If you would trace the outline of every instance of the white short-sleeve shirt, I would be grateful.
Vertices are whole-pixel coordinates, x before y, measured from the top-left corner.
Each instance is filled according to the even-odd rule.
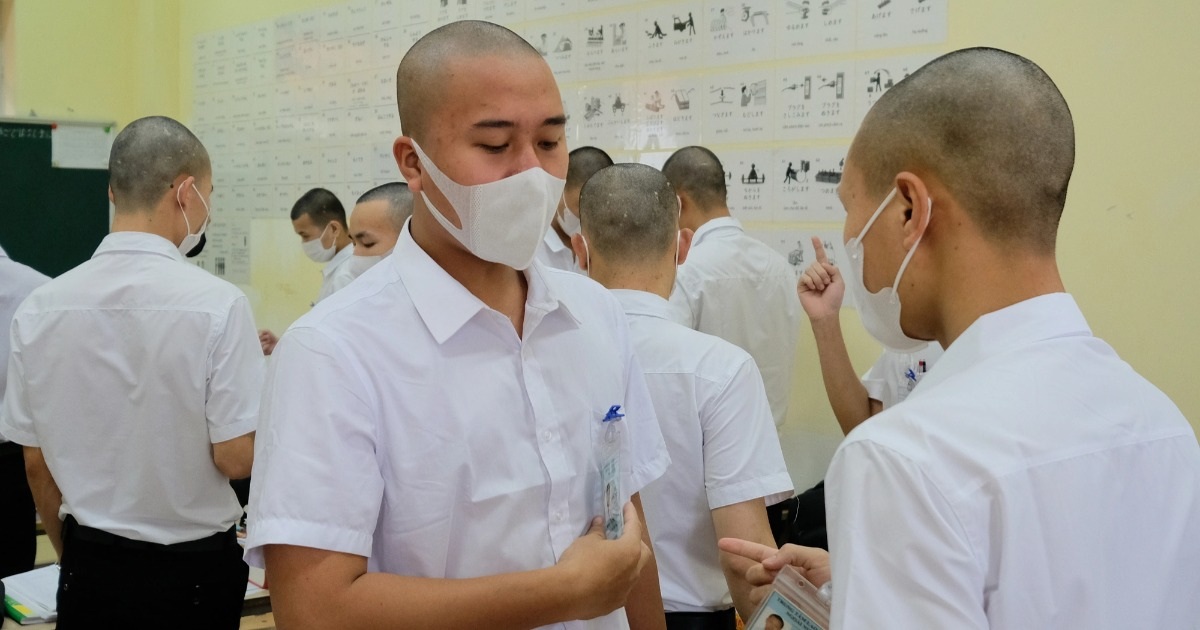
[[[535,264],[524,272],[529,285],[522,338],[505,315],[489,308],[439,267],[404,230],[392,254],[296,322],[281,339],[273,355],[256,452],[250,507],[248,562],[261,566],[263,545],[286,544],[367,556],[371,571],[435,578],[466,578],[550,567],[602,511],[598,459],[603,417],[611,406],[621,404],[626,414],[622,462],[625,498],[661,475],[670,462],[619,303],[601,286],[584,277]],[[597,621],[562,625],[569,628],[625,628],[623,610]]]
[[[342,288],[346,286],[355,279],[350,262],[354,254],[354,245],[350,244],[337,251],[334,256],[322,269],[323,281],[316,302],[320,302]]]
[[[925,348],[909,353],[900,353],[885,349],[879,358],[862,378],[862,382],[870,398],[881,402],[884,410],[906,399],[908,395],[932,368],[944,352],[938,342],[930,342]]]
[[[160,236],[139,232],[116,232],[105,237],[91,259],[35,290],[18,310],[12,324],[9,379],[0,431],[13,442],[40,448],[63,497],[61,515],[72,514],[81,524],[133,539],[166,544],[199,539],[232,527],[242,512],[228,481],[214,465],[211,445],[254,432],[257,423],[264,361],[247,299],[238,288],[185,261],[173,244]]]
[[[0,247],[0,328],[0,381],[0,408],[2,410],[7,380],[7,363],[10,351],[9,327],[18,306],[33,290],[49,281],[48,277],[37,271],[10,258],[4,250]],[[0,434],[0,443],[7,441]]]
[[[629,318],[630,329],[672,462],[668,472],[642,490],[643,506],[655,549],[666,612],[703,612],[727,609],[733,604],[720,562],[711,510],[762,497],[769,506],[790,497],[794,488],[787,470],[760,375],[749,354],[722,339],[687,328],[673,320],[672,308],[666,299],[643,291],[613,290]]]
[[[747,351],[754,359],[761,373],[776,425],[782,425],[786,419],[794,361],[801,321],[801,309],[796,292],[796,275],[783,256],[762,242],[747,235],[737,220],[729,216],[708,220],[696,231],[688,257],[680,268],[671,301],[679,311],[679,321],[698,331],[720,337]]]
[[[1195,628],[1200,614],[1200,446],[1190,425],[1172,402],[1092,334],[1071,296],[1061,293],[1036,297],[981,317],[958,338],[903,404],[887,409],[853,430],[837,451],[826,479],[833,579],[832,628],[989,628],[996,629]]]
[[[575,261],[573,251],[563,243],[552,226],[545,235],[536,252],[536,259],[548,267],[565,271],[578,272],[579,268]]]

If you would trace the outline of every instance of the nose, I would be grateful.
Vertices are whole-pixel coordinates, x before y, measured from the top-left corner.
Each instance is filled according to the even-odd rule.
[[[515,150],[513,156],[514,161],[512,174],[518,174],[530,169],[542,166],[534,141],[528,143],[520,143]]]

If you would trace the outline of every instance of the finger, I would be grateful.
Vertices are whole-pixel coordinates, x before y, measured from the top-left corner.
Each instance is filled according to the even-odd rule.
[[[762,603],[771,593],[771,588],[770,584],[765,586],[760,586],[752,589],[749,594],[749,598],[753,608],[757,609]]]
[[[823,245],[818,237],[814,236],[812,239],[812,243],[815,250],[817,262],[824,264],[828,262],[828,258]]]
[[[763,560],[762,565],[766,570],[777,571],[788,565],[800,568],[807,568],[819,565],[827,558],[827,552],[821,549],[790,544],[786,544],[773,556]]]
[[[723,538],[718,541],[718,546],[721,550],[734,555],[743,557],[758,563],[764,559],[772,556],[778,552],[775,548],[762,544],[735,538]]]
[[[632,537],[640,540],[642,537],[642,524],[638,516],[637,510],[631,500],[624,505],[623,516],[624,514],[624,523],[623,532],[621,538]]]
[[[827,263],[818,263],[813,265],[813,271],[822,282],[823,284],[828,285],[832,280],[828,270],[826,267]]]
[[[824,266],[824,270],[828,273],[830,277],[832,282],[841,276],[840,270],[832,263],[826,263]]]
[[[652,557],[652,553],[649,547],[644,542],[640,542],[640,554],[636,569],[636,574],[641,574],[641,573]]]
[[[805,271],[805,277],[809,278],[813,286],[815,291],[823,291],[827,284],[813,268],[810,268]]]
[[[768,585],[774,582],[775,578],[779,570],[768,570],[762,563],[756,564],[747,571],[745,575],[746,581],[753,586],[759,586]]]
[[[799,277],[798,290],[799,293],[803,293],[818,290],[814,281],[806,274]]]
[[[587,531],[585,532],[584,537],[589,536],[594,536],[604,540],[605,536],[605,533],[603,524],[604,522],[602,517],[596,516],[598,517],[594,517]]]

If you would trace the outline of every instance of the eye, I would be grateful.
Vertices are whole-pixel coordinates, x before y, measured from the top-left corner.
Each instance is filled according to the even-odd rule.
[[[479,144],[478,146],[488,153],[494,154],[498,154],[503,152],[508,146],[507,144],[501,145],[493,145]]]
[[[560,143],[557,139],[552,141],[545,141],[539,142],[539,147],[544,150],[551,151],[557,149]]]

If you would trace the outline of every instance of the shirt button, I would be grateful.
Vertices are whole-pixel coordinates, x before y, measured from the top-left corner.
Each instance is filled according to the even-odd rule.
[[[563,518],[562,512],[558,512],[554,512],[554,518],[555,522],[562,522]]]
[[[542,435],[543,441],[550,442],[553,438],[554,433],[550,430],[545,430]]]

